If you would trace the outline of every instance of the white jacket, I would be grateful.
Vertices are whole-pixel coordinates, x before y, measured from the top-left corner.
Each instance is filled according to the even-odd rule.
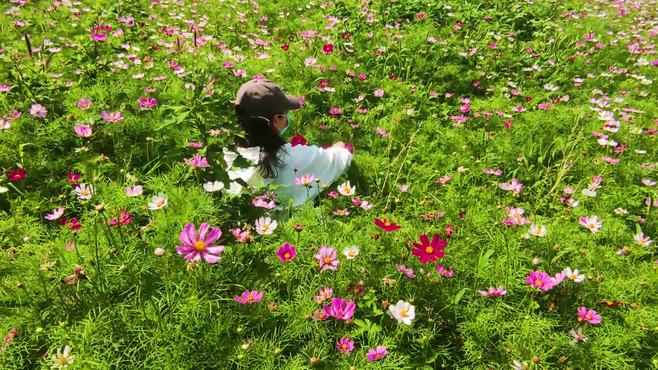
[[[347,149],[339,147],[322,148],[317,146],[300,145],[292,146],[288,142],[279,151],[277,155],[283,166],[277,168],[277,178],[263,178],[258,165],[260,157],[260,147],[237,148],[238,152],[253,165],[247,168],[239,168],[232,166],[238,154],[224,148],[224,159],[227,165],[229,178],[233,180],[240,178],[250,186],[257,188],[267,184],[274,184],[279,185],[273,190],[277,193],[278,203],[285,206],[291,201],[294,208],[318,195],[324,185],[329,185],[341,176],[351,164],[353,156]],[[293,184],[293,180],[298,177],[310,174],[321,180],[319,184],[313,183],[309,188]],[[234,195],[240,194],[243,187],[236,182],[232,182],[230,188],[227,192]]]

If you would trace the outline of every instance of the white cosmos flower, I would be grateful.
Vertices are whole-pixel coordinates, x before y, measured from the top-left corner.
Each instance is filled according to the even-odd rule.
[[[539,237],[543,237],[546,235],[547,231],[546,227],[542,225],[532,224],[531,224],[529,229],[529,233],[534,236]]]
[[[341,195],[346,196],[351,196],[355,194],[355,186],[351,186],[350,182],[348,181],[338,186],[338,191]]]
[[[273,220],[269,217],[261,217],[255,221],[255,226],[257,233],[261,235],[265,235],[272,234],[275,229],[276,229],[277,225],[277,221]]]
[[[649,236],[645,236],[644,233],[641,232],[641,233],[634,235],[634,239],[635,243],[641,246],[648,246],[653,243]]]
[[[168,202],[167,198],[165,197],[163,193],[159,193],[158,195],[153,197],[151,201],[148,204],[150,210],[157,210],[167,206]]]
[[[93,186],[82,183],[80,184],[79,184],[75,187],[74,191],[79,198],[85,200],[90,199],[91,197],[95,192]]]
[[[208,192],[215,192],[223,189],[224,188],[224,184],[222,182],[218,181],[213,181],[215,182],[209,181],[211,182],[204,183],[203,186],[204,190]]]
[[[344,249],[343,252],[344,256],[349,260],[351,260],[355,259],[358,255],[360,250],[359,249],[357,246],[352,246]]]
[[[582,282],[586,279],[584,274],[579,274],[579,270],[574,268],[573,272],[570,267],[566,267],[562,272],[562,273],[565,277],[570,279],[578,283]]]
[[[410,326],[415,317],[415,307],[409,303],[402,300],[400,300],[394,305],[389,306],[388,313],[391,317],[398,321],[398,323],[403,323]]]
[[[57,354],[53,354],[51,358],[54,364],[50,367],[56,369],[62,369],[66,368],[73,363],[73,357],[70,353],[70,346],[66,345],[61,353],[58,349]]]

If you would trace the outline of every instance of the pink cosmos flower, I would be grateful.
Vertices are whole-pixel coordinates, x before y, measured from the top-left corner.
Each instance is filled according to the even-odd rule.
[[[602,221],[599,221],[597,215],[592,215],[594,216],[581,216],[579,219],[579,223],[583,226],[588,229],[593,233],[597,232],[601,229],[602,225]]]
[[[356,304],[351,300],[348,302],[343,298],[333,298],[331,302],[331,307],[324,303],[323,308],[325,312],[328,316],[333,317],[337,320],[341,320],[346,321],[350,320],[353,316],[356,308]]]
[[[133,220],[133,216],[128,213],[125,209],[121,210],[121,211],[119,216],[114,218],[110,220],[110,225],[114,227],[119,226],[124,226],[132,222]]]
[[[236,242],[239,243],[249,243],[253,241],[253,238],[248,230],[244,230],[244,231],[239,228],[237,228],[231,230],[231,234],[236,238]]]
[[[297,134],[292,137],[290,143],[292,147],[294,147],[298,145],[305,146],[308,144],[307,140],[301,135]]]
[[[385,92],[384,91],[383,89],[376,89],[374,92],[374,96],[379,97],[383,97]]]
[[[194,224],[188,223],[184,228],[178,239],[184,244],[176,247],[178,254],[184,255],[184,259],[189,260],[198,261],[203,258],[207,263],[215,263],[221,260],[221,254],[225,247],[221,245],[217,246],[212,245],[222,236],[220,227],[215,227],[207,234],[210,224],[206,223],[201,223],[198,236]]]
[[[337,270],[339,266],[340,262],[337,258],[337,253],[334,247],[328,246],[321,246],[318,252],[314,257],[319,263],[321,271],[329,270]]]
[[[510,182],[504,183],[500,183],[499,185],[501,189],[507,191],[511,191],[515,197],[518,197],[520,193],[524,187],[524,185],[519,182],[516,178],[513,178]]]
[[[185,159],[185,163],[195,168],[203,168],[210,167],[209,163],[208,163],[207,159],[199,154],[194,154],[192,158],[190,159]]]
[[[237,77],[246,77],[247,75],[247,74],[246,70],[240,69],[233,71],[234,76]]]
[[[141,110],[147,110],[153,108],[157,103],[157,99],[156,99],[152,97],[140,97],[138,100],[139,105]]]
[[[35,118],[41,119],[45,118],[48,112],[46,108],[40,104],[33,104],[30,109],[29,113]]]
[[[11,85],[5,84],[0,84],[0,92],[4,93],[5,92],[9,91],[12,87]]]
[[[334,290],[329,287],[325,286],[325,287],[319,289],[318,291],[318,295],[314,296],[313,301],[316,303],[321,303],[328,299],[332,298],[333,296],[333,291]]]
[[[437,272],[443,277],[452,277],[454,274],[454,270],[452,269],[447,269],[443,266],[441,264],[437,264],[436,267]]]
[[[84,124],[80,124],[82,125],[75,125],[74,128],[74,132],[80,137],[86,138],[91,136],[92,134],[92,127],[88,125]]]
[[[26,170],[23,168],[18,168],[14,169],[10,169],[7,173],[7,177],[9,182],[16,182],[24,180],[26,176]]]
[[[578,321],[580,322],[584,321],[594,325],[600,324],[602,320],[601,316],[597,314],[598,313],[594,310],[583,306],[584,307],[579,307],[577,312],[578,314]]]
[[[329,54],[333,53],[334,49],[334,45],[330,43],[323,45],[322,52],[325,54]]]
[[[329,114],[332,115],[336,116],[337,115],[341,115],[343,112],[340,108],[334,107],[329,110]]]
[[[252,204],[256,207],[268,209],[272,209],[276,207],[276,203],[273,194],[266,193],[266,194],[257,197],[252,200]]]
[[[299,186],[310,186],[315,180],[315,176],[312,174],[307,174],[296,178],[293,180],[293,184]]]
[[[346,355],[352,352],[354,348],[354,341],[348,337],[344,337],[340,339],[336,345],[336,348],[341,352]]]
[[[550,290],[557,285],[555,280],[548,274],[544,272],[538,271],[532,271],[526,278],[525,282],[529,285],[537,289],[544,291]]]
[[[499,297],[505,295],[506,295],[507,291],[502,287],[497,288],[491,287],[490,287],[488,291],[479,291],[479,294],[485,297]]]
[[[375,132],[382,137],[388,137],[389,135],[389,133],[385,130],[379,127],[376,127]]]
[[[412,268],[407,268],[403,265],[399,264],[396,264],[396,267],[399,272],[403,273],[406,277],[411,278],[411,279],[416,278],[416,276]]]
[[[377,346],[376,349],[370,348],[367,353],[367,358],[368,362],[372,362],[381,360],[382,358],[386,357],[387,353],[387,347],[385,346]]]
[[[56,220],[62,216],[64,212],[64,208],[63,207],[59,207],[55,209],[49,214],[43,217],[47,220],[52,221]]]
[[[116,123],[121,121],[125,119],[124,118],[121,113],[122,112],[111,112],[101,111],[101,116],[106,122],[111,123]]]
[[[375,218],[374,221],[375,225],[381,228],[387,232],[389,232],[397,230],[401,228],[401,226],[392,221],[390,221],[386,219],[381,219]]]
[[[77,101],[77,107],[82,110],[86,110],[90,108],[92,106],[92,102],[88,99],[86,98],[82,98]]]
[[[445,175],[435,181],[435,183],[440,185],[444,185],[451,181],[452,180],[452,176],[450,175]]]
[[[418,257],[420,263],[424,264],[429,262],[434,261],[445,256],[445,252],[443,250],[447,245],[447,240],[441,239],[439,234],[435,234],[430,242],[426,234],[421,234],[419,238],[421,243],[413,242],[414,249],[412,249],[412,254]]]
[[[140,185],[135,185],[127,187],[124,190],[125,194],[130,197],[135,197],[141,195],[143,192],[143,187]]]
[[[297,255],[295,247],[287,242],[278,248],[277,253],[277,255],[281,262],[288,262],[293,260],[296,256]]]
[[[253,304],[262,301],[263,296],[265,292],[259,291],[245,291],[240,295],[236,295],[234,298],[235,301],[242,304]]]
[[[507,207],[506,210],[508,213],[508,217],[502,222],[508,226],[518,226],[523,225],[527,223],[527,219],[523,216],[524,210],[520,208],[512,207]]]

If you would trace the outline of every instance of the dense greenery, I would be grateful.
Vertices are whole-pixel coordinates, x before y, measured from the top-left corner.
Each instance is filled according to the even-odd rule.
[[[655,245],[658,198],[658,103],[657,1],[455,1],[387,0],[331,2],[289,0],[281,1],[26,1],[13,0],[0,6],[0,241],[0,328],[6,336],[0,354],[3,369],[25,369],[56,366],[58,351],[64,367],[84,369],[339,368],[509,368],[622,369],[658,367],[658,259]],[[294,114],[291,137],[319,146],[342,140],[355,146],[354,164],[346,176],[356,193],[331,183],[318,199],[297,209],[278,211],[253,205],[266,189],[255,189],[233,197],[221,150],[233,146],[238,132],[231,101],[242,82],[262,76],[274,80],[287,92],[305,97],[302,108]],[[221,227],[221,261],[190,263],[176,252],[186,225]],[[352,317],[320,319],[334,302],[314,300],[323,286],[356,305]],[[323,269],[324,259],[314,257],[324,245],[336,248],[338,269]],[[446,244],[442,258],[420,241],[437,233]],[[254,224],[263,216],[278,221],[270,235]],[[355,343],[352,353],[342,353],[336,344],[347,336]],[[296,256],[286,262],[280,249],[286,242],[295,246]],[[415,306],[415,315],[392,310],[400,300]],[[401,226],[390,232],[377,225],[382,218]],[[210,167],[200,167],[190,160],[197,154],[207,159]],[[252,292],[248,304],[238,303],[243,292]],[[386,356],[373,357],[378,346],[386,346]],[[354,260],[342,250],[358,246]],[[263,292],[262,301],[254,303],[254,291]],[[489,287],[502,289],[488,298]],[[559,275],[567,267],[579,273]]]

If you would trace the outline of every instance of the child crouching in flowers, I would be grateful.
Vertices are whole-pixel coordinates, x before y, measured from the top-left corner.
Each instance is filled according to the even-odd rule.
[[[284,204],[290,203],[294,208],[317,196],[322,190],[322,185],[329,184],[339,178],[352,163],[353,154],[345,143],[339,142],[328,148],[304,145],[294,145],[287,143],[281,136],[290,125],[290,110],[299,109],[301,105],[300,99],[294,96],[284,94],[279,87],[270,80],[262,79],[247,82],[240,87],[234,102],[239,124],[246,134],[245,139],[238,143],[238,153],[252,164],[249,168],[234,168],[233,166],[238,154],[224,149],[224,159],[227,165],[230,180],[240,179],[250,186],[257,187],[268,184],[276,184],[277,198]],[[234,195],[242,192],[242,186],[232,186]],[[304,182],[296,179],[303,176],[313,180]]]

